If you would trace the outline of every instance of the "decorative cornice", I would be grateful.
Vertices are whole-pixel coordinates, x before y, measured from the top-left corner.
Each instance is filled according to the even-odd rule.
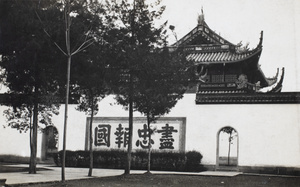
[[[281,93],[266,93],[244,94],[201,94],[197,93],[196,96],[196,104],[300,104],[300,92],[283,92]]]

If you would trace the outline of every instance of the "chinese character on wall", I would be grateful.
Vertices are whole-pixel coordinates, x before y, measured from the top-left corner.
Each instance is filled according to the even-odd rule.
[[[95,129],[95,138],[94,145],[97,146],[105,146],[110,147],[110,136],[111,126],[109,125],[98,125]]]
[[[165,124],[167,125],[163,126],[161,130],[157,130],[158,133],[161,133],[162,137],[161,135],[160,142],[161,142],[160,145],[159,149],[174,149],[173,145],[174,139],[172,135],[172,133],[177,132],[178,132],[174,127],[169,125],[170,124]]]
[[[144,124],[143,127],[143,129],[138,129],[138,137],[141,138],[142,138],[142,140],[138,139],[136,142],[136,146],[138,147],[141,146],[141,148],[145,149],[149,148],[149,132],[148,128],[146,124]],[[152,143],[153,145],[154,143],[154,142],[151,138],[150,141],[150,147]]]
[[[122,145],[123,143],[123,147],[126,147],[128,145],[129,139],[129,128],[126,128],[122,127],[122,124],[118,124],[120,125],[116,128],[116,130],[114,134],[116,135],[116,142],[115,142],[117,145],[119,149]]]
[[[140,120],[134,124],[132,134],[133,149],[145,149],[152,148],[158,150],[178,150],[182,149],[181,145],[181,128],[177,121],[173,122],[168,119],[168,122],[160,122],[158,121],[155,125],[155,130],[149,129],[147,124]],[[128,148],[129,144],[129,130],[127,122],[123,119],[115,119],[112,121],[106,121],[95,123],[93,125],[93,138],[93,142],[94,150],[107,149],[124,149]],[[87,141],[89,140],[87,137]]]

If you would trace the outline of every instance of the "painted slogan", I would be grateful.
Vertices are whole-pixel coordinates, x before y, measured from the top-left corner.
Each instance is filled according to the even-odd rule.
[[[133,149],[148,149],[150,140],[151,148],[161,150],[180,151],[184,151],[185,147],[185,118],[173,118],[169,117],[167,118],[161,118],[155,123],[151,123],[151,129],[155,131],[151,135],[151,139],[149,140],[149,134],[148,127],[146,123],[146,118],[133,118]],[[93,121],[92,127],[93,131],[92,135],[93,137],[93,150],[108,149],[127,149],[129,139],[128,118],[122,117],[96,117]],[[89,133],[90,118],[87,118],[86,141],[86,150],[88,150],[89,138]]]

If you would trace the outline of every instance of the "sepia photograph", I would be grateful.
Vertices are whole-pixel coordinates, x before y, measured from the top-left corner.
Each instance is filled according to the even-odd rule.
[[[300,186],[300,0],[104,0],[0,0],[0,186],[28,186],[37,187],[70,186],[122,186],[135,187],[160,186],[247,187],[260,186],[265,187]]]

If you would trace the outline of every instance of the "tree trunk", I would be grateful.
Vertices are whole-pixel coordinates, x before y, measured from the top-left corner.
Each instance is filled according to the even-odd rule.
[[[147,173],[150,173],[151,161],[151,132],[152,134],[150,127],[150,123],[149,114],[147,114],[147,119],[148,133],[149,133],[148,136],[148,140],[149,138],[148,143],[148,154],[147,169]]]
[[[38,79],[38,72],[39,74],[37,59],[37,51],[35,51],[34,57],[33,62],[34,60],[34,80],[35,78],[34,87],[34,99],[33,118],[33,125],[31,133],[30,145],[31,151],[30,160],[29,173],[32,174],[36,174],[36,164],[37,160],[36,156],[37,152],[37,136],[38,118],[38,106],[39,98],[38,90],[39,92]]]
[[[130,85],[129,102],[129,134],[128,146],[127,155],[127,160],[125,169],[125,173],[123,174],[130,174],[131,162],[132,143],[132,139],[133,123],[133,99],[132,101],[133,92],[132,94],[133,88],[133,82],[131,72],[130,74]]]
[[[130,71],[130,83],[129,81],[130,86],[129,95],[129,133],[128,147],[127,154],[127,160],[125,168],[125,170],[124,174],[130,174],[131,162],[132,143],[133,123],[133,97],[133,77],[131,70]],[[130,21],[132,30],[132,34],[131,38],[132,38],[133,45],[135,44],[134,37],[135,39],[134,21],[131,15],[131,19]],[[133,7],[133,17],[135,13],[135,0],[133,2],[134,9]]]
[[[67,63],[67,77],[66,90],[65,107],[64,124],[63,143],[63,147],[62,166],[62,173],[61,171],[62,182],[65,182],[65,168],[66,150],[66,133],[67,127],[68,109],[69,94],[70,76],[71,59],[70,40],[70,14],[70,4],[69,0],[67,0],[66,3],[65,11],[66,37],[66,45],[68,58]]]
[[[67,128],[68,111],[69,89],[70,77],[70,68],[71,60],[71,56],[69,56],[68,59],[68,66],[67,81],[66,96],[65,107],[64,124],[63,142],[63,148],[62,165],[62,182],[66,181],[65,180],[65,167],[66,151],[66,140],[67,132],[66,134]]]
[[[32,130],[32,117],[30,114],[30,120],[29,129],[30,143],[30,151],[31,153],[33,149],[32,146],[33,148],[32,144],[33,146],[32,141],[32,133],[33,135]],[[32,168],[32,161],[30,158],[29,164],[29,168]]]
[[[94,114],[94,99],[92,96],[92,102],[91,117],[90,122],[89,135],[90,139],[89,144],[90,162],[89,170],[88,175],[88,176],[92,176],[93,162],[93,151],[92,147],[93,143],[93,139],[92,134],[93,136],[92,131],[93,133],[92,126]]]
[[[35,90],[34,102],[33,117],[33,126],[32,131],[31,146],[30,144],[31,149],[30,164],[29,173],[32,174],[36,174],[36,164],[37,160],[36,156],[37,152],[37,136],[38,118],[38,97],[37,90]]]
[[[230,132],[229,137],[229,143],[228,156],[228,167],[230,164],[230,152],[231,144],[231,140],[232,132]]]

